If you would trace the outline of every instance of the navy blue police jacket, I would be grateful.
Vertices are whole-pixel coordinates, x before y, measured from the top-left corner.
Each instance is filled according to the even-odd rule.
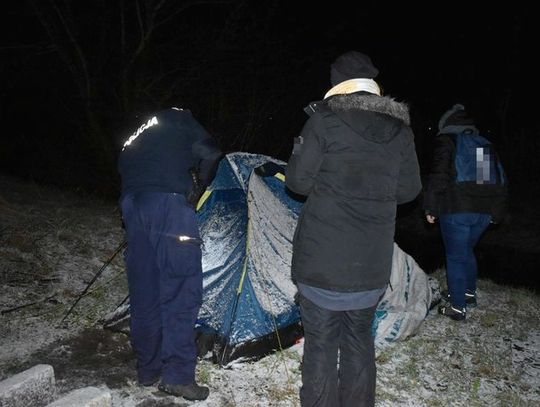
[[[199,171],[201,184],[205,187],[212,181],[222,154],[216,142],[201,124],[195,119],[190,111],[186,109],[171,108],[154,113],[131,134],[124,144],[118,160],[118,170],[122,180],[121,196],[142,192],[158,192],[177,193],[186,195],[192,186],[192,180],[189,170],[196,167]]]

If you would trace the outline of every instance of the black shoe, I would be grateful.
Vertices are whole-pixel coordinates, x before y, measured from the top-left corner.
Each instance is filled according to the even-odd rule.
[[[164,392],[175,396],[182,397],[188,400],[204,400],[208,397],[209,393],[209,388],[204,386],[200,386],[194,382],[190,384],[186,385],[174,384],[167,384],[161,383],[158,385],[158,389]]]
[[[464,308],[461,310],[452,306],[451,304],[445,304],[447,305],[442,305],[438,307],[438,313],[442,315],[447,316],[454,320],[458,321],[462,321],[466,319],[466,309]]]
[[[477,301],[475,293],[467,292],[465,294],[465,300],[466,306],[472,308],[477,306]],[[441,295],[442,299],[449,303],[451,302],[450,295],[451,294],[447,291],[445,290],[441,292]]]
[[[144,381],[140,381],[139,384],[140,385],[145,387],[149,387],[152,386],[158,382],[160,378],[159,374],[158,376],[152,378]]]

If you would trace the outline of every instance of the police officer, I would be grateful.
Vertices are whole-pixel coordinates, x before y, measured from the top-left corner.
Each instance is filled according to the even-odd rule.
[[[141,385],[149,386],[161,381],[158,387],[162,391],[191,400],[202,400],[208,398],[209,388],[196,384],[195,377],[197,350],[194,337],[194,327],[202,299],[202,272],[200,239],[194,206],[186,198],[195,187],[202,191],[212,181],[222,154],[215,141],[187,109],[170,108],[151,115],[126,141],[119,156],[118,167],[121,178],[120,204],[128,246],[125,255],[129,289],[131,322],[130,340],[136,355],[138,380]],[[199,185],[194,186],[190,171],[193,167],[199,171]]]

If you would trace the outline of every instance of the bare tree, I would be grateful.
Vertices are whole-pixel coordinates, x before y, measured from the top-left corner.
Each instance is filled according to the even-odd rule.
[[[186,25],[184,15],[195,12],[198,7],[217,7],[231,2],[214,0],[177,1],[173,0],[96,0],[89,2],[62,0],[28,0],[48,39],[42,48],[52,50],[58,58],[58,66],[65,71],[65,80],[73,86],[74,94],[62,107],[67,110],[63,115],[70,118],[79,130],[77,136],[84,144],[96,150],[96,154],[103,160],[102,165],[111,169],[116,157],[114,136],[110,133],[116,127],[112,123],[121,121],[132,112],[142,111],[161,105],[185,81],[197,76],[201,56],[212,41],[206,41],[212,34],[206,29],[206,37],[196,37],[203,32],[203,27],[194,30],[193,25]]]

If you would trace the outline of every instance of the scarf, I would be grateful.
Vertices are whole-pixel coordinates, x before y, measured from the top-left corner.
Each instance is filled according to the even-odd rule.
[[[333,87],[325,94],[324,99],[337,94],[347,94],[356,92],[360,91],[364,91],[381,96],[381,92],[379,87],[377,83],[372,79],[362,78],[355,78],[340,83]]]

